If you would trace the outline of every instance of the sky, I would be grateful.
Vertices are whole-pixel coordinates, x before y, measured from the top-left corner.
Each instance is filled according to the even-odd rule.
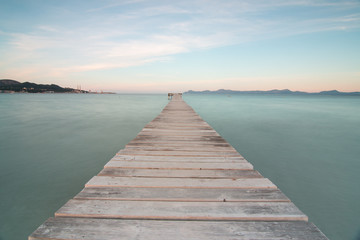
[[[80,84],[82,89],[112,91],[127,93],[152,93],[183,92],[189,90],[214,90],[221,89],[244,90],[259,90],[286,89],[313,92],[336,89],[340,91],[360,91],[360,0],[335,1],[331,0],[188,0],[176,1],[136,0],[0,0],[0,79],[12,79],[22,82],[28,81],[45,84],[53,83],[65,87],[75,88]]]

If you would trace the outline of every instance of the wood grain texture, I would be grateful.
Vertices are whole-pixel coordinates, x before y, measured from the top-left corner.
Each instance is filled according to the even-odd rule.
[[[141,188],[123,187],[125,188],[109,187],[96,188],[90,187],[92,188],[84,188],[79,194],[75,196],[75,199],[84,199],[107,200],[126,200],[149,201],[195,201],[200,202],[204,201],[217,202],[235,202],[239,201],[256,202],[287,202],[291,201],[278,189],[224,189],[208,188],[204,189],[184,188]]]
[[[176,145],[178,146],[173,145],[169,146],[164,145],[161,145],[157,146],[128,146],[123,150],[140,151],[173,151],[194,152],[231,152],[236,153],[238,152],[234,149],[230,147],[226,147],[208,146],[209,147],[204,146],[200,146],[196,147],[192,146],[186,146]]]
[[[99,176],[95,176],[86,183],[85,187],[140,187],[175,188],[229,188],[252,189],[265,189],[270,188],[275,189],[276,187],[271,181],[265,178],[236,179],[200,179],[186,178],[182,179],[172,178],[157,178],[135,177],[117,177]]]
[[[183,162],[191,162],[208,163],[215,162],[226,163],[226,162],[230,163],[247,162],[242,156],[227,156],[223,157],[193,156],[142,156],[124,155],[118,154],[120,155],[116,155],[110,160],[119,161],[128,160],[132,161],[136,160],[137,161],[150,161],[159,162],[157,161],[165,162],[163,161],[170,162],[177,162],[180,164]]]
[[[110,161],[103,167],[108,168],[117,168],[150,169],[165,169],[192,170],[190,169],[197,170],[252,170],[253,166],[248,162],[226,163],[193,163],[185,162],[180,164],[177,162],[163,162],[129,161]]]
[[[78,218],[50,218],[33,233],[28,240],[42,240],[46,239],[51,240],[72,240],[76,239],[97,240],[123,240],[138,239],[157,240],[162,239],[166,240],[170,239],[175,240],[206,240],[217,240],[222,239],[231,240],[240,239],[245,240],[256,239],[279,240],[325,240],[327,239],[313,224],[305,222],[225,222],[203,221],[159,221],[133,220]]]
[[[61,208],[55,214],[56,217],[80,217],[103,218],[143,219],[182,220],[238,220],[261,221],[307,221],[307,216],[302,213],[293,203],[289,202],[186,202],[140,201],[94,200],[79,200],[71,199]]]
[[[171,142],[171,141],[180,143],[183,142],[199,142],[204,143],[208,142],[212,144],[217,143],[227,143],[222,137],[218,136],[160,136],[150,135],[146,135],[144,136],[137,136],[131,141],[133,142],[144,141],[148,141],[157,142],[155,141],[162,142]]]
[[[160,144],[159,143],[143,142],[130,142],[124,147],[143,147],[141,146],[150,147],[181,147],[200,148],[198,147],[210,148],[214,147],[215,148],[221,148],[221,147],[225,148],[229,148],[234,149],[230,144],[226,143],[221,143],[215,144],[217,143],[201,142],[196,143],[190,142],[184,142],[180,143],[174,142],[164,142]]]
[[[158,169],[135,169],[113,168],[104,168],[97,176],[111,176],[134,177],[143,177],[166,178],[216,178],[214,179],[221,178],[233,179],[242,178],[263,178],[257,171],[251,170],[180,170]]]
[[[194,151],[190,152],[184,151],[171,150],[163,151],[157,150],[155,149],[151,151],[147,150],[139,150],[123,149],[118,152],[118,154],[125,155],[130,155],[157,156],[216,156],[220,157],[227,156],[239,156],[241,155],[236,152],[220,151],[215,152],[209,151]]]

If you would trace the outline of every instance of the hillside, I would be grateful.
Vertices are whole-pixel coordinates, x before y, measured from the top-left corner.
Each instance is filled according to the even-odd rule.
[[[14,80],[8,79],[4,79],[0,80],[0,87],[7,86],[15,85],[20,84],[22,83],[19,82]]]
[[[76,92],[77,90],[70,88],[63,88],[57,85],[53,84],[39,84],[28,82],[21,83],[15,80],[7,79],[1,79],[0,82],[0,91],[6,92],[10,91],[11,92],[16,92],[37,93],[41,93],[50,92],[59,93]],[[80,91],[83,92],[87,92],[85,91]]]

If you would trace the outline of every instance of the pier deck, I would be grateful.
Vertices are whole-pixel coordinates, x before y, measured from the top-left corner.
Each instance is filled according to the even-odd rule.
[[[31,234],[30,239],[92,239],[106,240],[121,239],[177,240],[184,239],[214,240],[223,239],[296,239],[323,240],[327,239],[289,199],[269,180],[260,175],[244,158],[197,114],[193,109],[184,102],[179,94],[174,94],[171,101],[155,119],[144,127],[138,135],[109,161],[98,175],[89,180],[84,189],[55,213],[55,217],[50,218]]]

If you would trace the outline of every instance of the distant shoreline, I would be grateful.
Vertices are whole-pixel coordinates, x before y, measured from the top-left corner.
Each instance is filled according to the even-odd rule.
[[[112,92],[19,92],[3,90],[0,90],[0,94],[84,94],[88,95],[99,94],[116,94],[118,93]]]
[[[292,91],[287,89],[281,90],[273,89],[275,90],[263,91],[236,91],[232,90],[218,89],[220,90],[212,91],[208,90],[200,91],[196,91],[190,90],[186,92],[183,93],[186,94],[242,94],[263,95],[285,95],[306,96],[356,96],[360,96],[360,92],[342,92],[335,90],[328,91],[324,91],[313,93],[298,91]]]
[[[64,88],[54,84],[39,84],[28,82],[21,83],[21,82],[15,80],[9,79],[0,79],[0,93],[40,93],[63,93],[86,94],[117,94],[113,92],[102,92],[104,91],[96,92],[82,90],[80,85],[77,89],[69,88]]]

